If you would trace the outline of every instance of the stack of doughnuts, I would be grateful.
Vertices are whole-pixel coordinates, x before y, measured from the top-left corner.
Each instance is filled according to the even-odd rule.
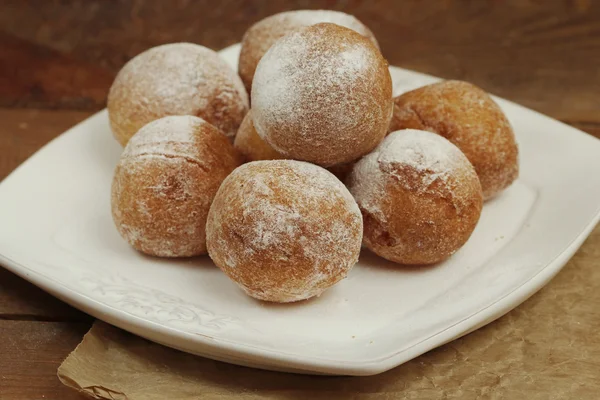
[[[181,43],[153,47],[129,61],[118,74],[108,95],[108,112],[113,135],[125,147],[115,171],[111,199],[113,219],[119,233],[135,250],[157,257],[188,257],[208,254],[217,266],[249,296],[268,302],[293,302],[317,296],[347,276],[357,262],[363,245],[377,255],[401,265],[428,265],[446,260],[466,243],[476,227],[485,200],[495,197],[518,177],[518,149],[511,126],[499,107],[484,91],[467,82],[445,81],[417,89],[392,98],[392,79],[373,33],[353,16],[334,11],[304,10],[276,14],[253,25],[243,37],[237,74],[211,50],[195,44]]]

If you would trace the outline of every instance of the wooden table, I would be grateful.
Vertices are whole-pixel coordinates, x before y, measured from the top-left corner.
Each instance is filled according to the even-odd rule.
[[[5,0],[0,5],[0,180],[6,176],[35,151],[68,128],[104,107],[106,94],[116,72],[127,60],[148,47],[175,41],[190,41],[218,49],[237,42],[252,23],[275,12],[300,7],[339,9],[356,15],[374,31],[390,63],[439,76],[472,81],[491,92],[544,113],[600,137],[600,3],[592,0],[535,1],[521,0],[423,2],[419,0],[401,1],[278,1],[132,1],[110,2],[95,0],[53,2],[38,0]],[[10,273],[0,268],[0,399],[79,399],[78,395],[62,387],[54,375],[61,361],[77,344],[92,322],[90,317],[64,304]],[[543,301],[550,298],[575,267],[571,262],[551,284],[528,301]],[[579,262],[600,263],[599,259],[590,256],[600,244],[600,232],[597,228],[577,256]],[[519,315],[518,309],[493,324],[502,324],[508,317],[516,326],[527,315]],[[597,365],[588,372],[600,380],[600,369]]]

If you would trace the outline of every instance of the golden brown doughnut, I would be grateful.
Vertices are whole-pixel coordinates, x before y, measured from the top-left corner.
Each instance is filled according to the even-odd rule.
[[[200,118],[191,116],[172,116],[159,119],[146,125],[133,136],[125,148],[115,172],[112,188],[112,213],[115,224],[122,237],[137,250],[150,255],[165,257],[177,257],[192,256],[206,253],[205,225],[208,212],[213,198],[224,178],[241,163],[241,157],[221,131]]]
[[[386,134],[392,114],[392,85],[387,63],[378,50],[368,39],[352,30],[334,24],[322,23],[298,30],[277,41],[259,62],[254,79],[252,95],[252,116],[257,133],[275,150],[289,158],[311,162],[325,167],[353,161],[372,150]]]
[[[374,151],[357,162],[349,179],[348,187],[358,203],[364,218],[364,233],[363,242],[369,249],[388,260],[403,264],[432,264],[446,259],[463,246],[473,231],[479,219],[482,207],[482,192],[479,180],[473,167],[463,153],[454,145],[443,137],[426,131],[412,130],[402,130],[391,133]]]
[[[327,10],[295,10],[272,15],[256,23],[246,31],[242,40],[238,69],[239,74],[249,94],[250,93],[254,74],[259,61],[271,46],[280,38],[298,29],[315,24],[325,22],[333,23],[353,30],[365,36],[378,48],[378,43],[372,32],[362,23],[353,16],[342,12]]]
[[[481,182],[484,196],[486,200],[499,193],[517,179],[519,170],[518,157],[518,148],[514,134],[509,122],[498,105],[494,102],[488,94],[473,84],[460,81],[446,81],[419,88],[401,95],[395,98],[394,114],[389,130],[408,129],[421,129],[440,134],[460,148],[474,166]]]
[[[188,43],[174,43],[151,48],[131,59],[119,72],[108,94],[107,106],[112,130],[115,137],[123,146],[143,126],[149,122],[165,116],[174,115],[192,115],[200,117],[221,130],[232,139],[248,108],[248,96],[239,77],[216,52],[199,45]]]
[[[319,294],[345,277],[353,265],[357,262],[361,246],[362,230],[362,220],[358,206],[344,185],[325,169],[308,163],[290,160],[253,161],[243,165],[231,173],[223,182],[210,209],[206,227],[208,251],[213,261],[250,296],[263,300],[277,302],[290,302],[306,299]]]

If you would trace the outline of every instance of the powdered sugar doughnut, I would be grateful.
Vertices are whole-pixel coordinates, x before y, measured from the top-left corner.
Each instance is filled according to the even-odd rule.
[[[429,132],[416,130],[403,130],[390,133],[377,149],[359,161],[355,166],[349,180],[349,189],[354,196],[362,212],[364,220],[364,232],[363,243],[375,253],[389,260],[403,264],[429,264],[445,260],[466,243],[478,222],[482,207],[482,190],[475,170],[463,153],[455,146],[443,137]]]
[[[513,131],[504,113],[488,94],[476,86],[466,82],[456,81],[445,81],[419,88],[401,95],[395,99],[395,107],[390,129],[394,130],[407,128],[427,130],[442,135],[461,149],[473,165],[480,179],[485,199],[489,199],[510,185],[518,176],[518,148]]]
[[[144,124],[162,117],[172,115],[192,115],[200,117],[220,129],[229,137],[233,137],[249,107],[247,93],[239,77],[216,52],[199,45],[188,43],[175,43],[152,48],[131,59],[119,72],[109,92],[107,104],[112,132],[117,139],[123,146]]]
[[[112,213],[115,224],[122,237],[136,249],[150,255],[166,257],[192,256],[206,253],[205,227],[207,215],[214,196],[223,179],[241,163],[241,158],[228,139],[212,125],[197,117],[189,116],[170,116],[151,122],[138,131],[127,144],[115,171],[112,188]]]
[[[219,189],[209,212],[206,229],[209,255],[217,265],[249,295],[258,299],[276,302],[290,302],[306,299],[319,294],[345,277],[353,265],[357,262],[361,246],[362,228],[362,219],[356,203],[344,185],[326,170],[308,163],[290,160],[273,160],[247,163],[238,168],[227,177]]]
[[[332,24],[322,23],[298,30],[282,38],[273,45],[261,60],[255,74],[252,93],[252,116],[257,133],[278,152],[289,158],[312,162],[325,167],[352,161],[369,152],[380,142],[386,133],[392,113],[392,84],[386,61],[368,39],[352,30]]]
[[[245,33],[242,41],[238,67],[239,74],[248,92],[250,91],[254,74],[259,61],[271,46],[280,38],[298,29],[315,24],[326,22],[333,23],[353,30],[368,38],[378,48],[377,41],[373,34],[366,26],[353,16],[342,12],[327,10],[295,10],[272,15],[256,23]]]

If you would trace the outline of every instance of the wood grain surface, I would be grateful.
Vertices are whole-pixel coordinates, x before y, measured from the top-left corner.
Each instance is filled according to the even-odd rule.
[[[0,4],[0,181],[36,150],[71,126],[104,107],[107,90],[120,67],[129,59],[147,48],[168,42],[187,41],[218,49],[237,42],[251,24],[273,13],[296,8],[321,8],[341,10],[355,15],[369,26],[377,37],[389,63],[447,78],[468,80],[493,93],[544,113],[600,137],[600,2],[592,0],[530,0],[432,1],[410,0],[368,1],[364,0],[280,1],[207,1],[3,0]],[[54,375],[59,363],[77,343],[90,324],[90,319],[8,272],[0,269],[0,399],[73,399],[81,397],[61,386]],[[547,288],[498,323],[509,318],[517,331],[520,318],[527,318],[526,307],[536,301],[552,301],[581,260],[569,264]],[[600,263],[596,249],[600,243],[600,235],[597,229],[576,257],[587,254],[585,262]],[[594,364],[586,373],[585,379],[600,379],[600,368]],[[568,340],[568,331],[556,331],[558,339]],[[521,374],[535,374],[524,365]],[[600,321],[600,316],[594,312],[590,317]]]
[[[1,43],[3,50],[0,54],[0,106],[97,110],[103,107],[107,90],[114,75],[127,60],[151,46],[176,41],[188,41],[219,49],[239,41],[246,29],[253,23],[278,11],[297,8],[330,8],[352,13],[367,24],[375,33],[390,64],[401,66],[443,77],[469,80],[491,92],[565,121],[600,123],[597,96],[600,84],[600,2],[589,0],[540,0],[424,1],[419,0],[387,1],[242,1],[107,1],[100,0],[44,1],[4,0],[0,6]]]
[[[59,382],[56,376],[56,370],[62,361],[77,345],[91,325],[87,323],[24,321],[0,320],[0,353],[2,357],[0,363],[0,399],[5,400],[35,400],[39,399],[58,400],[81,400],[82,396],[71,390],[67,390]]]

